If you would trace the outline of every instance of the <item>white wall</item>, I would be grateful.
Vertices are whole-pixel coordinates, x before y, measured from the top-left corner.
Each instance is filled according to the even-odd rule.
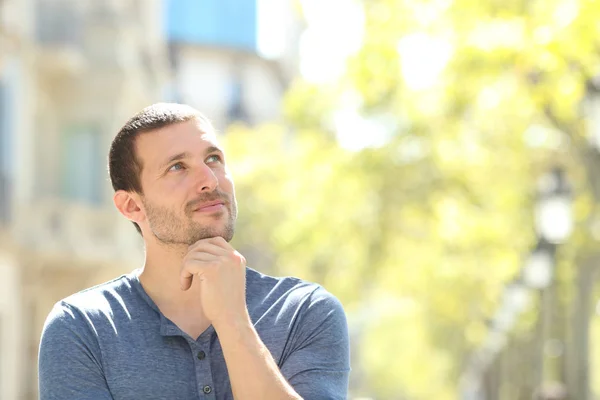
[[[249,116],[249,122],[255,124],[279,119],[281,112],[281,102],[284,90],[276,73],[274,62],[264,60],[255,55],[224,50],[216,48],[208,48],[188,46],[180,48],[174,80],[178,91],[182,96],[181,101],[189,104],[201,111],[210,119],[218,130],[224,129],[227,124],[227,112],[230,104],[231,90],[230,85],[238,75],[243,87],[243,104]]]
[[[21,287],[19,269],[14,259],[0,252],[0,373],[0,399],[15,400],[22,398],[21,384],[23,380],[23,361],[29,354],[23,350],[27,348],[27,344],[24,340],[23,324]]]

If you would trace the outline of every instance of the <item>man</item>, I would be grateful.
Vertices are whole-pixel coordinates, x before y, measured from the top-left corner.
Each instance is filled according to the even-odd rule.
[[[187,106],[175,104],[156,104],[142,110],[125,124],[112,143],[109,155],[109,172],[114,191],[114,204],[121,214],[134,223],[145,243],[145,263],[142,269],[73,295],[57,303],[48,317],[42,334],[39,359],[39,387],[41,400],[94,399],[346,399],[349,370],[349,349],[346,319],[339,301],[321,287],[295,278],[273,278],[246,267],[246,260],[229,243],[233,236],[237,210],[233,182],[228,170],[224,153],[209,122],[197,111]]]

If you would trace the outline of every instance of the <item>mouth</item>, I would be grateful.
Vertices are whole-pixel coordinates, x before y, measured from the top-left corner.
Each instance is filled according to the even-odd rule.
[[[217,201],[213,201],[201,204],[192,211],[194,212],[211,213],[223,210],[225,208],[225,204],[223,200],[219,200]]]

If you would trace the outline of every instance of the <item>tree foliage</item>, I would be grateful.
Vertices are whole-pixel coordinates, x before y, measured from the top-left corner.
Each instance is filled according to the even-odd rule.
[[[364,3],[366,26],[363,48],[349,60],[347,74],[340,82],[322,87],[296,82],[284,103],[290,126],[269,125],[251,129],[239,125],[230,129],[225,139],[237,184],[240,212],[238,245],[260,269],[279,275],[294,275],[321,283],[342,300],[349,315],[352,333],[361,338],[353,353],[354,376],[351,385],[355,393],[381,398],[456,399],[459,374],[470,351],[482,341],[504,284],[516,275],[534,241],[532,214],[535,181],[554,162],[567,166],[577,189],[576,217],[581,224],[593,217],[596,208],[585,163],[586,135],[581,115],[585,86],[600,68],[600,3],[596,1],[520,0],[480,2],[472,0],[371,0]],[[384,146],[349,152],[335,142],[330,115],[349,90],[362,99],[361,113],[365,118],[392,117],[394,133]],[[410,61],[401,43],[421,43],[422,68],[429,59],[442,65],[428,84],[415,87],[406,79]],[[590,245],[590,237],[584,230],[566,256]],[[428,53],[427,43],[447,53],[446,59]],[[560,275],[568,281],[568,270]]]

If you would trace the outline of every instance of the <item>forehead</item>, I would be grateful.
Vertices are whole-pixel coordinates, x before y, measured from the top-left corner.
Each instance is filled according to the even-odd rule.
[[[171,125],[144,133],[138,136],[136,140],[136,154],[144,166],[150,168],[159,166],[163,161],[176,154],[184,152],[188,152],[192,154],[200,154],[210,147],[219,147],[216,135],[212,127],[208,126],[197,120],[188,121]]]

